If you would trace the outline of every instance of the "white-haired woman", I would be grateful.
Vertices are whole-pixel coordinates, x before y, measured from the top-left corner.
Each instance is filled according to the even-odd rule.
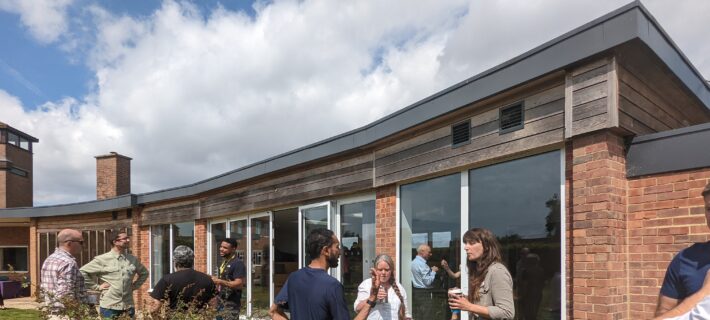
[[[390,256],[383,254],[379,254],[374,261],[374,270],[382,285],[378,293],[377,299],[368,316],[367,320],[400,320],[411,319],[411,315],[406,308],[407,300],[406,293],[403,286],[395,280],[394,273],[394,262]],[[358,288],[358,295],[354,305],[355,311],[358,312],[364,307],[370,294],[372,283],[372,278],[368,278],[361,283]]]

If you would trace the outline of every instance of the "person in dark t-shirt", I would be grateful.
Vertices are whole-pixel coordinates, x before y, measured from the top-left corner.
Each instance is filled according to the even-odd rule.
[[[696,243],[689,247],[681,251],[673,258],[668,267],[665,276],[660,292],[655,315],[659,316],[678,306],[684,300],[699,290],[702,286],[707,273],[710,268],[710,242]],[[703,197],[705,205],[705,214],[706,222],[710,229],[710,183],[708,183],[701,193]]]
[[[151,308],[151,312],[155,312],[159,310],[164,302],[168,302],[170,309],[186,309],[193,304],[198,308],[204,308],[209,304],[216,305],[215,292],[215,286],[209,276],[205,274],[192,269],[194,262],[194,254],[193,250],[186,246],[181,245],[175,248],[173,255],[173,259],[175,266],[175,272],[167,275],[160,279],[149,295],[155,300]]]
[[[276,297],[275,302],[270,308],[269,313],[273,319],[288,319],[284,311],[289,309],[292,320],[349,320],[350,316],[344,296],[342,284],[328,274],[328,269],[337,267],[340,254],[340,245],[339,241],[332,231],[325,229],[317,229],[310,232],[306,241],[306,245],[309,257],[312,259],[309,265],[291,274],[288,278],[284,286]],[[355,319],[358,320],[365,319],[370,310],[376,303],[377,293],[379,289],[379,280],[375,280],[372,285],[371,293],[364,308],[362,308]],[[373,279],[378,278],[372,269]]]
[[[237,240],[233,238],[227,238],[220,241],[219,253],[223,260],[219,268],[219,273],[217,277],[212,276],[212,280],[218,287],[219,306],[218,308],[224,315],[224,320],[239,319],[241,304],[242,289],[246,281],[246,268],[243,262],[237,257],[236,250],[238,246]],[[219,320],[223,317],[218,317]]]

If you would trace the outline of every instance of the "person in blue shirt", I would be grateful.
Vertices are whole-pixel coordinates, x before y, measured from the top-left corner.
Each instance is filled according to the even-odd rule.
[[[420,244],[417,249],[417,255],[411,263],[412,283],[413,290],[412,295],[412,299],[414,307],[413,319],[433,319],[433,308],[432,304],[433,296],[433,284],[439,269],[435,266],[429,267],[427,261],[432,257],[431,248],[428,244]]]
[[[710,269],[710,242],[696,243],[689,247],[679,252],[672,260],[667,269],[663,283],[660,291],[655,315],[659,316],[674,308],[681,302],[701,289],[707,273]],[[704,199],[706,223],[710,229],[710,184],[709,182],[701,193]]]
[[[288,278],[284,286],[275,298],[275,303],[271,306],[269,313],[272,319],[289,319],[284,311],[289,309],[292,320],[351,320],[343,292],[343,285],[336,279],[328,274],[328,269],[337,267],[340,254],[340,242],[331,230],[323,229],[317,229],[310,232],[306,240],[307,253],[312,260],[309,265],[291,274]],[[365,307],[360,311],[355,319],[360,320],[366,319],[367,315],[377,302],[377,293],[379,289],[379,281],[374,281]],[[370,270],[372,274],[375,274],[374,270]]]

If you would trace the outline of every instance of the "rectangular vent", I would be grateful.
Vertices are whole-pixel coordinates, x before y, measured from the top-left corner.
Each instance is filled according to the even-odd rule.
[[[499,131],[501,134],[522,129],[524,126],[524,111],[523,104],[519,103],[511,106],[500,109],[499,118]]]
[[[470,142],[470,136],[471,132],[470,127],[470,121],[467,121],[453,125],[451,129],[452,135],[452,147],[457,147],[466,144]]]

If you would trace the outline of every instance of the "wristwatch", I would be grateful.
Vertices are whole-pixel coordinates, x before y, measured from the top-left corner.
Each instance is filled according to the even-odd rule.
[[[366,302],[366,303],[371,306],[370,307],[374,308],[377,303],[377,301],[375,300],[371,300],[367,299]]]

